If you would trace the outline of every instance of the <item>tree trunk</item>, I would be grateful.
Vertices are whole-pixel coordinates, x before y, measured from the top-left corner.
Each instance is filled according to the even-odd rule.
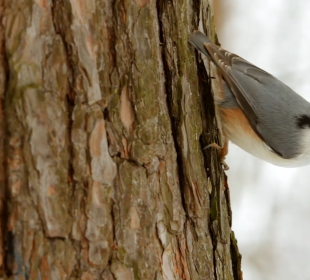
[[[187,41],[188,35],[200,26],[211,38],[215,39],[212,9],[207,0],[7,0],[0,0],[0,16],[2,25],[0,31],[0,182],[1,186],[0,199],[1,228],[0,235],[0,279],[103,279],[108,280],[151,279],[208,279],[241,279],[240,257],[231,228],[231,215],[228,186],[216,150],[202,150],[209,143],[220,141],[209,83],[205,67]]]

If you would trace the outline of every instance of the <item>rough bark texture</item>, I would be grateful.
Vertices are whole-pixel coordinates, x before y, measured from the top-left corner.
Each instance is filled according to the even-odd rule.
[[[240,256],[231,229],[231,213],[226,179],[218,159],[217,151],[202,149],[209,143],[219,141],[211,92],[205,68],[187,42],[188,35],[200,25],[211,38],[215,39],[212,10],[207,0],[26,0],[0,0],[0,163],[0,213],[1,217],[0,246],[0,278],[5,279],[64,279],[145,280],[199,279],[216,280],[241,279]]]

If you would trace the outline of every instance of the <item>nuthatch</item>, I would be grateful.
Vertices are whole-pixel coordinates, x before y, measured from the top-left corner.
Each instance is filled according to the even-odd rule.
[[[189,42],[197,49],[204,54],[214,67],[216,75],[214,90],[214,99],[219,111],[225,142],[221,157],[224,159],[228,150],[228,139],[249,153],[272,164],[285,167],[296,167],[310,164],[310,103],[303,98],[283,83],[268,73],[240,57],[223,49],[211,42],[209,38],[199,31],[195,31],[189,38]]]

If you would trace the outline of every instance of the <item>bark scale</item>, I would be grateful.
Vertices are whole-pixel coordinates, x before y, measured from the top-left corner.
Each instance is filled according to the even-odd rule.
[[[211,38],[215,39],[212,8],[207,0],[156,1],[148,0],[0,0],[0,16],[2,24],[0,31],[0,179],[1,186],[0,199],[1,229],[0,234],[0,265],[2,279],[158,279],[241,279],[240,256],[231,229],[231,214],[228,187],[216,151],[202,149],[210,142],[220,141],[216,122],[210,85],[204,66],[187,43],[187,36],[200,25]]]

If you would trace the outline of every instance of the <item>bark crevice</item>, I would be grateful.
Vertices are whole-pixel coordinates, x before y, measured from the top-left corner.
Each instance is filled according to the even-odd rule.
[[[7,93],[9,89],[10,74],[9,63],[9,58],[6,49],[5,27],[3,23],[3,14],[5,9],[4,2],[0,0],[0,78],[0,82],[1,86],[0,91],[0,221],[0,259],[2,259],[2,264],[0,261],[0,277],[7,275],[11,277],[13,269],[10,264],[14,257],[14,237],[12,232],[8,228],[11,199],[10,192],[8,188],[8,172],[7,168],[8,162],[9,137],[8,136],[9,133],[6,115],[6,107]]]
[[[173,111],[173,107],[175,102],[174,98],[172,76],[168,62],[167,58],[166,49],[167,48],[166,39],[167,34],[164,34],[163,22],[163,14],[165,10],[164,6],[169,5],[173,6],[173,2],[164,0],[158,0],[156,3],[157,7],[157,11],[159,28],[159,37],[161,44],[161,50],[163,66],[165,81],[165,88],[167,99],[167,105],[169,114],[173,140],[175,149],[176,149],[178,174],[180,186],[182,203],[184,211],[186,209],[186,205],[184,196],[184,192],[185,186],[184,181],[185,177],[183,173],[184,168],[183,164],[181,148],[178,142],[179,136],[180,123],[177,115]]]

